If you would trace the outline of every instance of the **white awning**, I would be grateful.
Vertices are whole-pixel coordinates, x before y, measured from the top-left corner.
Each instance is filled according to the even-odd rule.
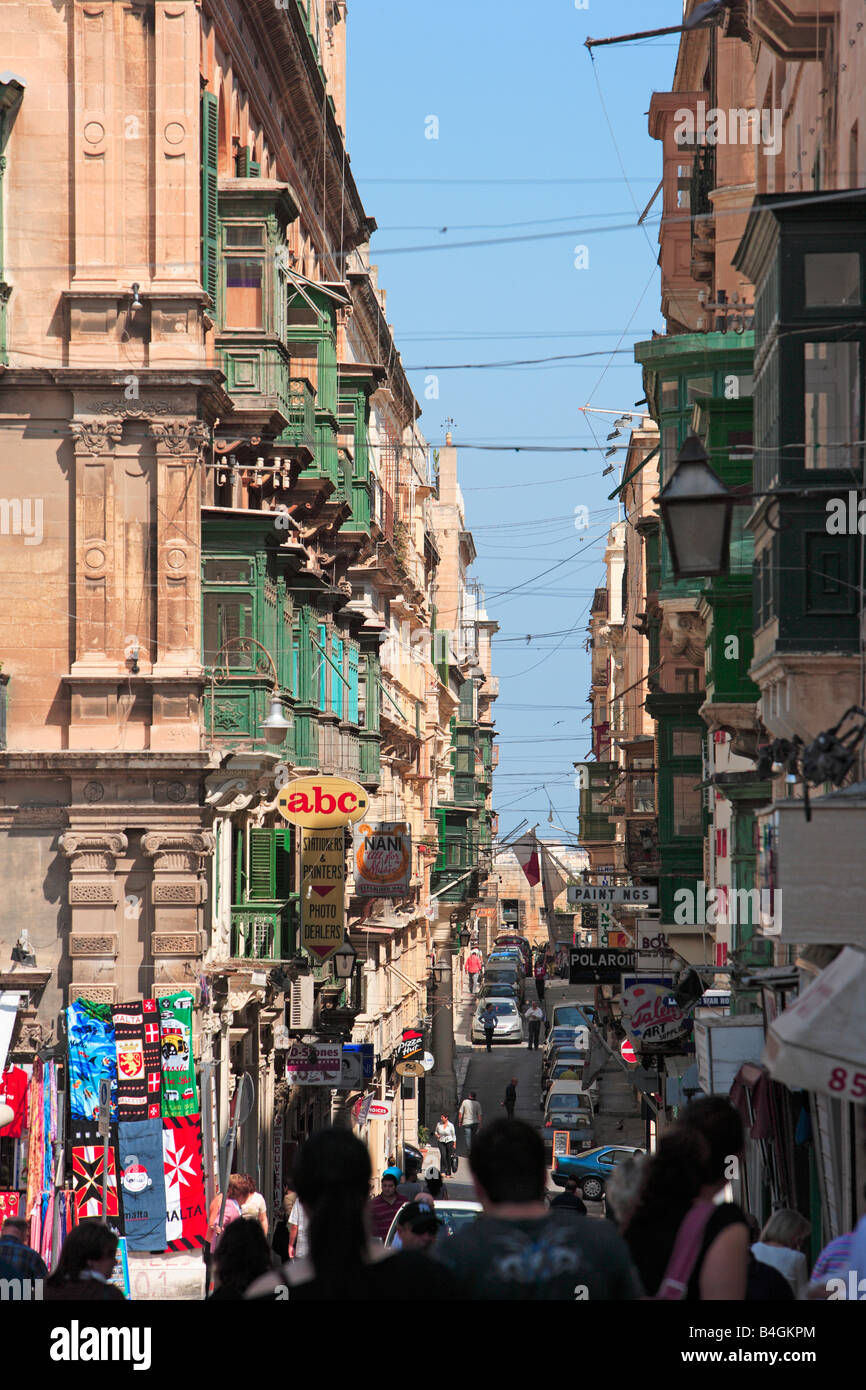
[[[823,1093],[835,1098],[866,1103],[866,951],[848,946],[769,1027],[763,1060],[772,1077],[790,1087]]]

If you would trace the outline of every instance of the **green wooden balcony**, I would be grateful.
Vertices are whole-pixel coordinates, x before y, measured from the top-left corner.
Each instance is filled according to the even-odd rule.
[[[377,786],[381,779],[380,752],[380,735],[362,732],[359,735],[359,752],[360,766],[359,779],[364,786]]]
[[[316,441],[315,414],[315,398],[312,386],[306,378],[288,378],[285,383],[284,399],[282,403],[282,412],[286,417],[288,422],[285,428],[277,438],[276,442],[307,450],[311,457],[315,457]]]
[[[293,921],[297,920],[298,900],[296,896],[287,902],[267,901],[231,906],[231,958],[236,959],[269,962],[292,959],[295,948],[295,933]]]

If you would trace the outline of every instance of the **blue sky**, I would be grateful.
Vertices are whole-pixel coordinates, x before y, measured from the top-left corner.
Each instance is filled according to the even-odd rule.
[[[589,660],[583,648],[591,593],[601,580],[604,540],[617,509],[606,500],[618,476],[602,477],[602,452],[613,416],[582,415],[579,406],[629,411],[644,393],[630,346],[664,327],[658,314],[657,201],[643,230],[634,225],[661,177],[660,147],[646,133],[651,91],[670,89],[679,36],[595,50],[594,65],[583,40],[679,23],[682,10],[673,0],[623,0],[576,9],[573,0],[543,0],[534,7],[513,0],[355,1],[348,13],[348,149],[365,205],[380,225],[371,245],[398,345],[423,411],[422,430],[435,445],[451,419],[467,511],[479,555],[474,571],[486,588],[489,614],[501,625],[494,649],[501,694],[496,709],[501,752],[493,793],[503,835],[524,816],[551,840],[550,803],[558,824],[575,832],[578,801],[572,764],[589,750]],[[592,352],[596,357],[502,368],[444,369],[446,364],[488,363]],[[575,530],[575,506],[590,510],[590,528]],[[438,377],[439,399],[425,398],[431,376]],[[477,240],[495,243],[445,250],[450,243]],[[514,453],[520,443],[546,451]],[[592,231],[625,222],[625,231]]]

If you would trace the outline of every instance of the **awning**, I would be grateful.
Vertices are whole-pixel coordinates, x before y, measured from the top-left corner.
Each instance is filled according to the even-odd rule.
[[[763,1060],[774,1079],[788,1086],[821,1093],[843,1100],[866,1102],[866,951],[848,946],[769,1027]]]

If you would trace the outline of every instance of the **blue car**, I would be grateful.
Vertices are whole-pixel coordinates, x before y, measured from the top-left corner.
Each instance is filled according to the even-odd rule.
[[[605,1145],[578,1154],[560,1155],[555,1160],[552,1176],[553,1182],[562,1188],[571,1176],[577,1180],[583,1197],[590,1200],[599,1200],[603,1197],[607,1181],[614,1169],[615,1165],[644,1152],[641,1148],[618,1145]]]

